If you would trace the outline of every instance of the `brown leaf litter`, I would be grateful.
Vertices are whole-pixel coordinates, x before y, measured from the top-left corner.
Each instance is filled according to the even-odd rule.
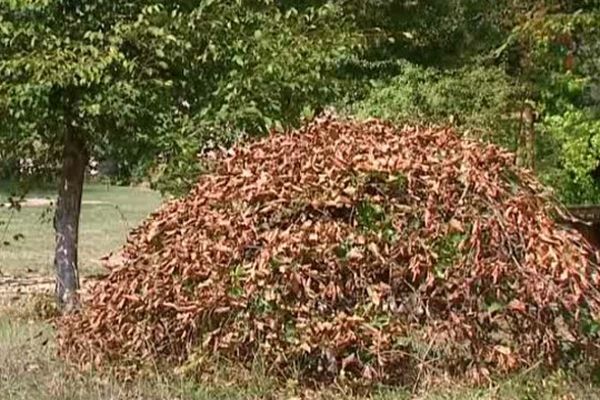
[[[124,251],[124,261],[93,287],[85,311],[62,320],[59,332],[61,354],[76,365],[100,367],[115,363],[133,368],[162,362],[206,371],[217,356],[247,367],[258,358],[276,375],[284,377],[295,371],[304,382],[330,382],[336,378],[369,383],[414,384],[425,370],[479,377],[527,368],[535,363],[553,367],[569,354],[595,355],[598,344],[594,331],[600,311],[599,276],[594,253],[577,232],[559,226],[552,217],[557,206],[531,174],[515,167],[512,155],[492,145],[461,139],[448,128],[396,127],[377,120],[359,121],[328,118],[317,120],[294,132],[272,135],[221,156],[212,173],[201,176],[189,196],[165,204],[131,234]]]

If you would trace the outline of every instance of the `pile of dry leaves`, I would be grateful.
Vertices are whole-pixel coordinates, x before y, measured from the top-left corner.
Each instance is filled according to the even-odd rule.
[[[511,371],[538,363],[549,366],[574,355],[595,356],[598,342],[594,343],[600,308],[599,277],[596,256],[577,233],[558,226],[549,215],[556,207],[530,173],[515,168],[511,155],[494,146],[463,140],[448,129],[404,127],[400,129],[376,120],[362,122],[323,117],[289,134],[276,134],[216,158],[214,172],[201,177],[189,196],[167,203],[132,233],[124,250],[125,261],[94,287],[84,312],[62,320],[59,335],[61,353],[74,364],[102,366],[115,363],[132,367],[164,362],[203,371],[218,357],[247,366],[258,359],[280,377],[294,372],[307,382],[345,379],[360,382],[413,383],[425,369],[477,377]]]

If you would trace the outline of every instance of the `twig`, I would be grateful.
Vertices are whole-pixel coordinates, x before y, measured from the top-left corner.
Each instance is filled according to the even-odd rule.
[[[422,359],[420,360],[421,362],[418,367],[419,371],[416,379],[412,389],[412,393],[415,394],[421,379],[422,373],[424,367],[427,363],[427,357],[429,354],[432,348],[437,335],[434,335],[431,339],[428,347]]]

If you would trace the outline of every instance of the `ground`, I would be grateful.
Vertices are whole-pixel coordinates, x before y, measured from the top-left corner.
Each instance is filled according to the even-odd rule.
[[[103,256],[119,247],[123,242],[129,230],[137,224],[160,204],[160,197],[157,193],[147,189],[118,187],[95,184],[86,186],[83,197],[80,233],[80,269],[83,276],[102,272],[99,259]],[[44,276],[51,276],[54,242],[51,210],[55,195],[49,191],[35,191],[29,195],[20,212],[13,212],[0,208],[0,220],[9,220],[9,224],[0,229],[0,243],[11,239],[10,245],[0,248],[0,273],[13,276],[21,276],[33,274],[40,274]],[[16,242],[11,240],[17,234],[23,234],[25,238]],[[0,199],[6,199],[5,194],[0,185]]]
[[[298,390],[291,381],[288,385],[276,384],[256,371],[237,375],[226,369],[209,383],[193,384],[190,380],[167,375],[163,372],[129,383],[118,382],[112,378],[91,373],[79,374],[63,365],[56,355],[53,329],[47,318],[52,312],[52,257],[53,239],[51,219],[43,215],[53,197],[50,191],[38,191],[30,193],[30,198],[21,211],[16,214],[0,207],[0,220],[11,219],[10,224],[0,229],[0,243],[21,232],[25,238],[0,248],[0,400],[77,400],[117,400],[142,399],[147,400],[270,399],[292,399],[309,398],[334,400],[353,398],[339,388],[309,393]],[[81,232],[81,271],[85,282],[103,272],[98,258],[118,248],[126,238],[126,232],[160,204],[160,195],[147,189],[90,185],[85,188]],[[381,390],[371,396],[378,400],[401,400],[413,398],[425,400],[526,399],[600,399],[600,388],[576,378],[574,373],[561,372],[541,376],[539,371],[532,370],[512,378],[490,383],[486,388],[471,388],[451,383],[413,393],[396,390]],[[1,191],[4,186],[0,185],[0,199],[5,197]]]

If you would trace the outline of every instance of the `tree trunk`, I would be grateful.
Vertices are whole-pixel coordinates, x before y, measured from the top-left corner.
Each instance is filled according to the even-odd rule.
[[[72,126],[68,126],[64,141],[62,172],[60,182],[57,206],[54,220],[56,239],[55,261],[56,281],[55,294],[59,307],[66,313],[76,310],[79,306],[78,291],[79,287],[78,264],[78,244],[79,222],[85,169],[87,164],[87,152],[82,138],[77,136]]]
[[[534,110],[532,106],[528,104],[524,104],[521,113],[517,150],[517,165],[533,170],[535,169],[535,144],[536,140],[535,129],[535,121]]]

